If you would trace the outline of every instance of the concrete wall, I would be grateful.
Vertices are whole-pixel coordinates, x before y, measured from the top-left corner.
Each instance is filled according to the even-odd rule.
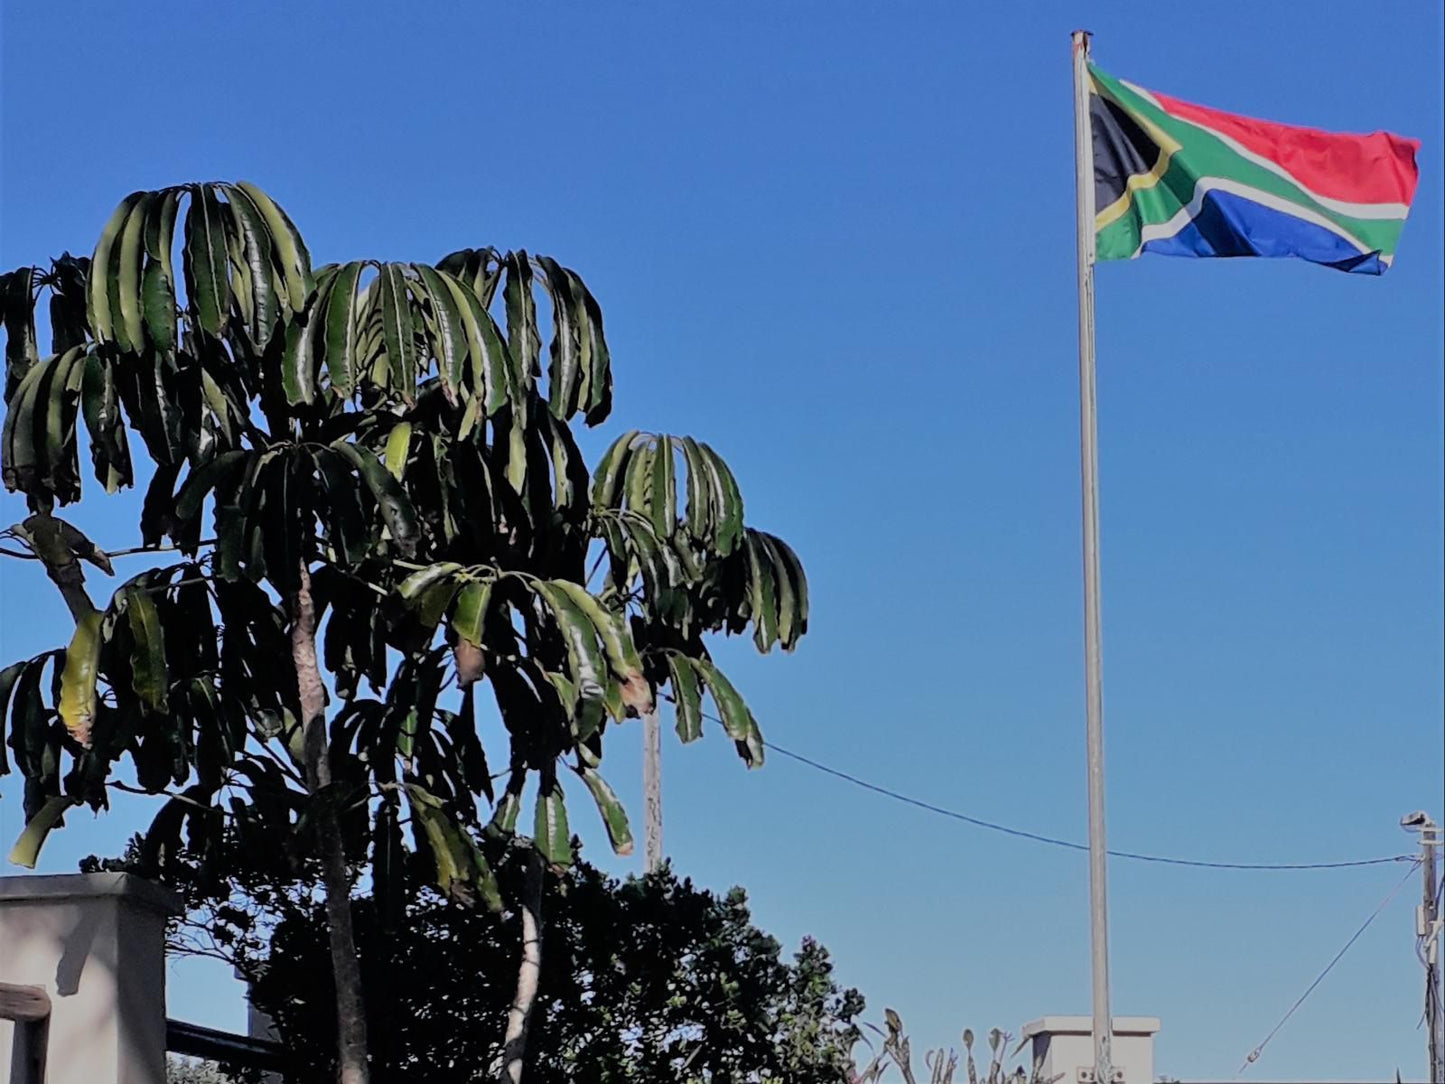
[[[1084,1016],[1049,1016],[1025,1024],[1021,1037],[1031,1042],[1031,1058],[1042,1058],[1044,1080],[1061,1073],[1059,1084],[1093,1084],[1094,1057],[1092,1019]],[[1153,1036],[1160,1030],[1160,1019],[1149,1017],[1114,1017],[1112,1045],[1115,1079],[1111,1084],[1154,1084]]]
[[[159,886],[122,874],[106,873],[83,875],[0,877],[0,981],[43,986],[53,1002],[47,1049],[47,1081],[51,1084],[163,1084],[165,1059],[165,986],[164,929],[166,917],[180,907],[176,898]],[[9,1084],[13,1025],[0,1020],[0,1084]]]

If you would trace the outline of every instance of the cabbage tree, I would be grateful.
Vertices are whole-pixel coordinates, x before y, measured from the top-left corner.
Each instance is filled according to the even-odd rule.
[[[683,741],[700,736],[706,695],[747,765],[761,764],[764,749],[753,714],[703,644],[708,633],[752,631],[758,649],[791,648],[807,627],[807,586],[799,560],[780,539],[747,526],[735,476],[709,445],[686,437],[625,433],[590,472],[571,429],[608,418],[614,379],[599,306],[579,275],[551,258],[489,248],[462,249],[433,264],[355,260],[316,267],[292,219],[256,185],[206,182],[130,194],[116,208],[89,258],[64,257],[0,277],[6,333],[5,411],[0,456],[5,487],[24,494],[31,514],[7,531],[9,554],[36,558],[59,590],[75,625],[68,642],[0,671],[0,716],[24,790],[26,826],[10,857],[31,866],[47,833],[78,805],[102,809],[112,788],[167,796],[147,834],[148,857],[160,866],[183,845],[204,855],[228,826],[259,861],[316,861],[322,871],[337,1001],[340,1079],[352,1084],[368,1079],[366,1028],[348,899],[360,875],[395,920],[407,878],[425,876],[458,903],[502,904],[478,834],[512,835],[528,824],[538,861],[565,868],[573,855],[564,777],[596,805],[612,847],[625,854],[633,844],[626,814],[599,771],[607,728],[653,709],[666,688]],[[81,443],[97,486],[110,494],[141,481],[146,488],[135,536],[109,552],[55,513],[82,496]],[[93,595],[82,564],[113,576],[113,556],[151,550],[153,566]],[[493,698],[509,738],[505,749],[485,749],[477,725],[484,689]],[[35,312],[47,305],[51,352],[39,352]]]

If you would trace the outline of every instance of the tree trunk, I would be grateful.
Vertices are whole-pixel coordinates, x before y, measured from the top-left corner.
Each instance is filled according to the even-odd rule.
[[[365,1012],[360,969],[354,941],[350,903],[351,883],[335,804],[318,802],[313,814],[321,860],[330,949],[336,996],[339,1074],[340,1084],[369,1084],[369,1068]],[[313,795],[330,784],[331,777],[324,705],[325,697],[316,650],[316,616],[308,567],[303,560],[293,608],[291,644],[300,697],[307,783]]]
[[[520,1084],[523,1074],[527,1037],[538,990],[542,957],[542,910],[544,879],[543,857],[533,848],[528,856],[522,906],[523,942],[515,997],[510,1010],[504,1041],[503,1062],[498,1078],[500,1084]]]

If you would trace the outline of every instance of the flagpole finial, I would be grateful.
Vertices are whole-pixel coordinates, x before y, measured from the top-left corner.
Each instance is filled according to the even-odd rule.
[[[1082,29],[1072,31],[1072,39],[1075,49],[1081,50],[1087,55],[1089,51],[1092,36],[1092,32]]]

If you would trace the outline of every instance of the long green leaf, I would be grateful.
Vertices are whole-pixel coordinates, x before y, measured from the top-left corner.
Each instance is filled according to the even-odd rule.
[[[806,576],[801,563],[794,551],[781,539],[771,535],[763,535],[772,554],[779,598],[779,640],[785,651],[792,651],[800,637],[806,633],[808,622],[808,592]]]
[[[145,244],[147,253],[151,259],[158,262],[174,294],[175,278],[172,259],[172,250],[174,238],[174,228],[178,213],[181,189],[169,188],[158,194],[158,200],[153,203],[146,224]]]
[[[551,610],[566,647],[570,672],[580,699],[601,700],[604,694],[604,674],[607,669],[603,651],[599,647],[597,629],[574,603],[560,583],[549,581],[537,581],[536,588]]]
[[[97,341],[103,343],[116,342],[115,321],[120,319],[119,311],[113,311],[111,302],[113,256],[123,228],[133,209],[147,193],[138,191],[130,194],[119,204],[105,226],[92,256],[90,274],[87,284],[87,307],[89,322]]]
[[[124,225],[114,259],[116,298],[118,302],[118,317],[115,324],[116,340],[122,350],[139,353],[145,347],[144,312],[141,280],[145,253],[144,244],[146,221],[155,197],[153,193],[145,193],[133,208]]]
[[[176,496],[175,505],[175,518],[182,523],[199,517],[205,499],[214,488],[254,454],[245,450],[231,450],[222,452],[191,471]]]
[[[151,341],[157,349],[165,353],[174,351],[176,344],[176,300],[172,286],[159,262],[154,260],[147,260],[143,274],[142,291],[144,314],[144,325]]]
[[[622,857],[632,854],[634,841],[626,813],[616,794],[596,770],[590,767],[583,766],[576,770],[590,791],[604,822],[613,851]]]
[[[506,345],[494,321],[474,292],[457,278],[444,272],[438,273],[456,302],[467,342],[474,396],[480,401],[480,410],[489,418],[507,402],[512,368]]]
[[[594,473],[592,495],[593,508],[613,508],[619,505],[620,484],[624,476],[632,449],[632,444],[639,434],[637,430],[630,430],[614,441],[604,454]]]
[[[577,316],[578,301],[574,296],[571,280],[565,270],[553,259],[539,255],[536,259],[544,272],[544,283],[552,300],[554,333],[550,345],[548,406],[552,415],[560,420],[570,418],[576,411],[583,375],[581,333]]]
[[[271,337],[280,314],[282,299],[278,297],[273,276],[271,235],[265,217],[253,198],[241,186],[226,186],[229,209],[233,217],[250,286],[250,314],[248,334],[258,352],[263,352]]]
[[[404,555],[414,554],[420,531],[415,511],[399,483],[369,449],[339,440],[331,445],[356,468],[377,502],[378,508],[394,542]]]
[[[8,774],[10,767],[6,752],[7,743],[3,739],[11,694],[17,680],[28,665],[28,660],[23,660],[0,670],[0,775]]]
[[[666,658],[669,669],[669,677],[675,704],[675,728],[680,740],[686,743],[696,740],[702,736],[702,721],[701,706],[702,690],[697,673],[688,658],[676,653],[669,652]]]
[[[754,641],[759,652],[767,653],[778,638],[779,613],[778,608],[778,595],[772,556],[759,532],[748,530],[745,539],[749,571],[749,599],[754,627]]]
[[[550,864],[566,868],[574,861],[564,796],[560,787],[555,780],[545,780],[537,799],[534,829],[534,840],[539,852]]]
[[[517,394],[530,390],[540,372],[540,338],[537,326],[536,302],[532,292],[532,271],[526,251],[517,250],[501,258],[506,277],[503,289],[503,296],[507,325],[509,353],[514,369],[514,385]]]
[[[566,594],[573,605],[591,624],[602,645],[608,667],[621,686],[624,703],[639,715],[653,709],[652,691],[644,675],[640,658],[624,615],[606,609],[585,587],[568,580],[555,580],[552,585]]]
[[[265,219],[285,282],[287,302],[293,314],[303,311],[314,284],[311,271],[310,257],[300,233],[282,209],[260,188],[243,180],[234,186],[251,198]]]
[[[579,277],[570,273],[576,297],[580,298],[579,317],[581,321],[582,364],[587,375],[584,401],[585,419],[589,427],[599,424],[610,415],[612,401],[612,377],[609,352],[603,331],[603,322],[600,307]]]
[[[67,796],[54,796],[47,799],[39,811],[29,821],[7,857],[10,863],[33,870],[46,838],[63,816],[66,811],[78,803],[78,799]]]
[[[403,421],[398,423],[390,430],[385,447],[384,460],[387,469],[398,482],[403,479],[408,459],[413,428],[410,422]]]
[[[424,264],[412,264],[429,300],[436,329],[434,352],[438,362],[441,383],[448,400],[454,402],[462,382],[464,363],[469,349],[461,308],[448,286],[434,269]]]
[[[457,597],[451,625],[459,638],[479,648],[483,642],[483,628],[488,609],[494,581],[469,581],[463,585]]]
[[[405,265],[387,263],[381,265],[378,281],[378,300],[381,307],[383,335],[389,363],[392,388],[409,404],[413,399],[418,370],[408,290],[404,269]]]
[[[650,499],[650,507],[653,525],[660,538],[671,539],[676,532],[677,522],[676,508],[677,500],[674,450],[670,438],[662,434],[658,439],[653,451],[652,466],[652,485]]]
[[[101,629],[103,614],[99,611],[92,611],[79,619],[67,651],[61,681],[61,693],[58,704],[59,717],[71,736],[84,748],[89,748],[97,709],[97,681],[102,642]]]
[[[654,475],[653,464],[656,448],[651,444],[642,444],[634,449],[627,463],[625,481],[626,504],[628,509],[650,519],[651,514],[650,491]]]
[[[343,398],[350,397],[356,388],[361,364],[359,353],[359,280],[364,264],[353,260],[339,268],[329,290],[325,316],[325,333],[324,344],[325,362],[331,386]]]
[[[680,438],[687,468],[686,503],[685,515],[688,532],[694,539],[706,543],[712,540],[714,529],[712,510],[712,497],[713,489],[708,466],[695,439],[689,436]]]
[[[228,321],[231,299],[228,271],[229,261],[225,211],[210,184],[190,185],[191,201],[185,224],[185,242],[182,254],[188,294],[201,329],[215,337],[222,336]]]
[[[142,702],[155,712],[165,712],[168,707],[169,676],[166,662],[164,635],[158,610],[150,591],[144,586],[134,584],[124,591],[125,609],[133,641],[131,660],[133,690]]]
[[[52,358],[33,367],[25,374],[11,399],[0,434],[0,461],[5,488],[29,492],[36,486],[44,452],[43,440],[38,442],[35,421],[41,392],[48,385],[48,378],[60,359]]]
[[[306,314],[304,323],[294,319],[286,322],[286,342],[283,357],[282,380],[287,402],[292,405],[313,403],[315,397],[325,316],[335,278],[325,281],[319,288],[316,304]]]
[[[714,548],[722,557],[731,554],[742,537],[744,517],[743,501],[735,478],[723,459],[707,443],[699,443],[699,449],[708,466],[712,495],[712,513],[716,529],[713,541]]]
[[[764,747],[760,730],[750,710],[736,689],[721,671],[709,659],[695,658],[690,660],[709,689],[716,704],[726,733],[734,740],[740,756],[750,768],[761,766],[764,760]]]

